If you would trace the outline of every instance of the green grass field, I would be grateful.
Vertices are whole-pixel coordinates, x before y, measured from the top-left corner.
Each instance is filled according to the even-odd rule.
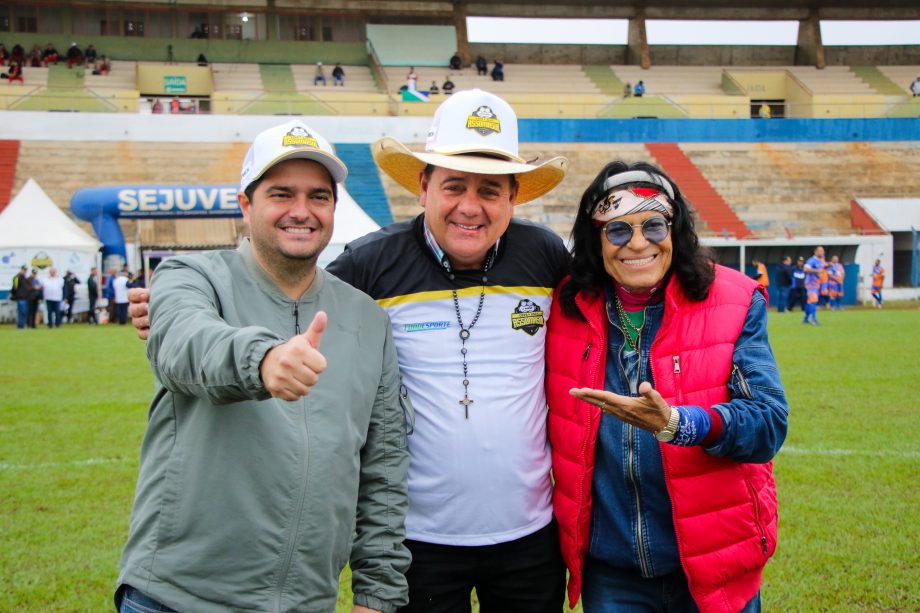
[[[819,312],[821,327],[802,326],[800,314],[771,314],[770,333],[791,405],[790,434],[775,463],[780,500],[780,534],[777,554],[768,566],[763,593],[765,611],[920,611],[920,588],[914,574],[920,565],[918,517],[920,513],[920,454],[916,424],[920,408],[920,313],[915,304],[898,309]],[[76,325],[57,330],[18,331],[8,325],[0,327],[0,605],[0,611],[109,611],[119,555],[125,538],[152,379],[142,346],[129,327]],[[339,611],[349,611],[346,570]]]

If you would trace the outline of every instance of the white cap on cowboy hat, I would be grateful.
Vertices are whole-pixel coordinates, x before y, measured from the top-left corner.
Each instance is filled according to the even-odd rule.
[[[333,149],[326,139],[298,119],[262,131],[255,139],[245,156],[241,172],[240,192],[244,192],[249,185],[260,178],[271,168],[281,162],[292,159],[305,159],[312,160],[324,166],[329,172],[335,184],[343,182],[348,174],[346,166],[335,154]]]
[[[517,117],[510,105],[494,94],[478,89],[456,92],[438,107],[427,137],[425,152],[415,153],[393,138],[385,137],[372,145],[372,153],[379,167],[398,183],[415,195],[419,195],[419,174],[428,164],[459,171],[488,175],[515,174],[519,187],[516,203],[528,202],[550,191],[565,178],[568,163],[565,157],[555,157],[539,165],[527,163],[519,154]]]

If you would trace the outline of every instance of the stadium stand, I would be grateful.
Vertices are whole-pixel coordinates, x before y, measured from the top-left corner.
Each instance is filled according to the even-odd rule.
[[[0,213],[7,205],[11,201],[19,154],[20,142],[15,140],[0,140]]]

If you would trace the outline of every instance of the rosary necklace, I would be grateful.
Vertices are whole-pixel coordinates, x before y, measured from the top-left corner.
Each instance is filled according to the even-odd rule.
[[[463,378],[462,383],[464,387],[464,398],[458,402],[464,406],[465,418],[469,419],[469,405],[475,402],[469,397],[468,390],[469,383],[466,342],[470,337],[471,331],[477,322],[483,309],[485,292],[485,284],[488,278],[483,274],[481,289],[476,312],[469,326],[465,326],[462,318],[458,296],[456,288],[452,288],[452,293],[457,319],[460,329],[459,336],[461,340],[461,352],[463,368]],[[489,255],[485,263],[483,270],[488,270],[492,261],[493,250]]]

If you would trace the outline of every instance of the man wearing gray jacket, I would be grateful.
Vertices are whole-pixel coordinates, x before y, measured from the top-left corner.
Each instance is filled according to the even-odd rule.
[[[337,184],[348,171],[323,138],[298,120],[261,132],[245,157],[238,199],[251,236],[238,249],[172,258],[156,269],[149,316],[154,323],[147,348],[157,386],[141,451],[141,463],[128,540],[122,558],[115,600],[120,611],[282,611],[327,612],[335,609],[340,571],[350,561],[355,612],[392,612],[407,602],[406,571],[411,557],[403,544],[407,472],[406,423],[394,346],[387,316],[370,298],[316,267],[317,257],[331,239]]]

